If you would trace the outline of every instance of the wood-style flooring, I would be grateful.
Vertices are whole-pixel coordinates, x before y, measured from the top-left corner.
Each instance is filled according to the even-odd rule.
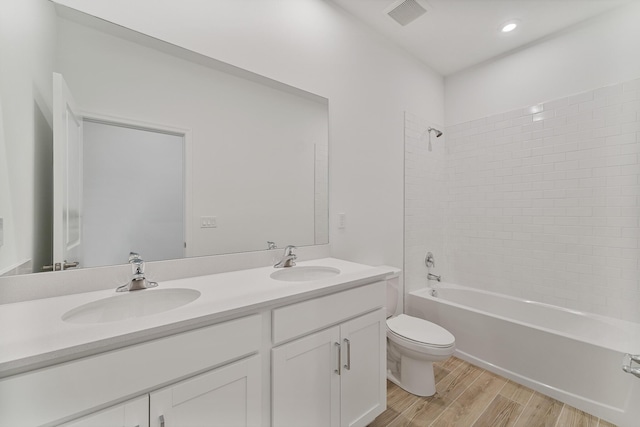
[[[454,357],[451,357],[445,361],[434,364],[436,383],[436,395],[425,398],[412,395],[389,381],[387,383],[387,410],[376,419],[369,427],[425,427],[429,426],[440,427],[538,427],[615,427],[614,425],[485,370]]]

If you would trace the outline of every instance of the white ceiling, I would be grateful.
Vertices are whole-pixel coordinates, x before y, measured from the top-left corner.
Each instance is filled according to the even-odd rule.
[[[569,27],[607,12],[624,4],[639,0],[417,0],[428,12],[403,28],[383,11],[395,0],[330,0],[394,42],[441,74],[446,76],[476,64],[486,61],[544,38]],[[518,19],[521,25],[511,33],[504,34],[499,32],[500,25],[512,19]]]

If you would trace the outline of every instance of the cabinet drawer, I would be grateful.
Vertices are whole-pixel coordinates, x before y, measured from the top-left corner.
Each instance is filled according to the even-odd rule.
[[[276,345],[283,342],[343,321],[361,314],[384,306],[386,297],[386,282],[377,282],[372,284],[291,305],[273,310],[273,343]]]
[[[76,415],[80,415],[187,377],[197,372],[258,351],[261,343],[262,330],[260,315],[254,315],[171,336],[19,375],[0,380],[0,426],[30,426],[65,421]]]

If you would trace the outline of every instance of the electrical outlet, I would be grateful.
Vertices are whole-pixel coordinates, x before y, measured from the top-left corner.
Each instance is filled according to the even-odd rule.
[[[216,228],[217,226],[217,220],[215,216],[202,216],[201,218],[200,227],[203,228]]]

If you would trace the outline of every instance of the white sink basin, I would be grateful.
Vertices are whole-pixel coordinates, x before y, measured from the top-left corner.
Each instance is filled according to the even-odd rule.
[[[176,289],[161,289],[141,290],[120,294],[82,305],[67,312],[62,316],[62,321],[73,323],[104,323],[136,318],[168,311],[190,303],[200,297],[200,291],[191,289],[174,288]]]
[[[272,279],[284,281],[310,281],[328,278],[340,274],[340,270],[336,268],[319,266],[296,266],[298,267],[283,268],[273,272],[270,276]]]

